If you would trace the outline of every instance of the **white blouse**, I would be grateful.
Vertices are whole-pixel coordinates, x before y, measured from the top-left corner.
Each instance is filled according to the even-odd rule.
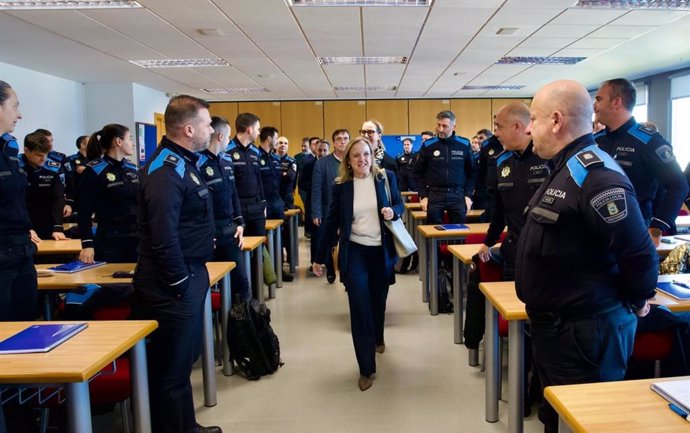
[[[361,179],[357,178],[353,179],[354,189],[353,220],[350,241],[363,245],[370,246],[378,246],[382,245],[381,238],[381,234],[375,184],[373,177],[370,173],[366,178]]]

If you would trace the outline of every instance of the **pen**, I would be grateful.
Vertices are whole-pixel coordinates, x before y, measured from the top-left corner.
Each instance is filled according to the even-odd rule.
[[[671,410],[686,420],[690,422],[690,416],[683,410],[674,404],[673,403],[669,403],[668,405]]]
[[[690,289],[690,285],[686,284],[686,283],[674,280],[673,279],[672,283],[678,286],[682,287],[686,289]]]

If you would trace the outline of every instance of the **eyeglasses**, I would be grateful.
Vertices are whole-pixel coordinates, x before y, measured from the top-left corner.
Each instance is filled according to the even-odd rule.
[[[359,131],[362,136],[371,136],[375,135],[378,131],[374,130],[361,130]]]
[[[277,144],[290,144],[286,141],[278,141]]]

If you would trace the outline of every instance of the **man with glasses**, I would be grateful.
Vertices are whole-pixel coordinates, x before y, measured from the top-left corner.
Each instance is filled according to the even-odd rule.
[[[412,169],[411,177],[418,190],[423,210],[427,211],[427,224],[439,224],[443,222],[443,215],[444,211],[448,213],[450,223],[461,223],[465,221],[467,205],[464,197],[471,197],[474,190],[476,168],[471,155],[470,142],[467,138],[455,135],[456,118],[452,111],[441,111],[437,116],[436,136],[424,142],[424,146],[419,152],[419,157]]]
[[[398,167],[395,159],[386,153],[381,136],[383,132],[383,126],[378,120],[371,119],[363,123],[360,131],[360,135],[368,139],[372,145],[373,154],[379,167],[392,171],[398,177]]]
[[[314,248],[318,248],[318,244],[321,225],[330,205],[332,197],[332,189],[335,179],[338,175],[340,164],[345,154],[345,150],[350,139],[349,133],[347,129],[336,129],[332,135],[334,150],[331,154],[320,159],[315,163],[312,181],[312,221],[316,227],[315,236],[312,240],[312,244]],[[326,273],[328,282],[332,284],[335,280],[335,270],[333,262],[332,255],[328,255],[326,262]]]

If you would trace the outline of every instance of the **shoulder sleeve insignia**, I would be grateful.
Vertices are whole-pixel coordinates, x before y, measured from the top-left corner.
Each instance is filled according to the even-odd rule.
[[[640,130],[650,135],[652,135],[658,131],[656,131],[644,125],[640,124],[639,127]]]
[[[164,159],[164,163],[175,167],[179,165],[182,161],[182,159],[176,155],[171,153],[169,153]]]
[[[655,149],[656,154],[663,163],[669,163],[674,161],[675,159],[672,148],[668,144],[663,144]]]
[[[625,192],[623,188],[612,188],[597,195],[590,200],[590,204],[596,212],[598,216],[608,224],[613,224],[626,218],[627,214],[627,202]]]
[[[46,165],[50,167],[60,167],[60,163],[57,162],[52,160],[46,160]]]

